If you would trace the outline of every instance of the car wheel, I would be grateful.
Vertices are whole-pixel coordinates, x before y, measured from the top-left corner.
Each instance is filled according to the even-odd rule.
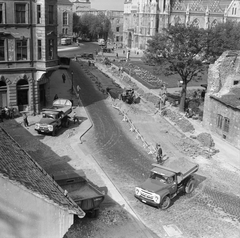
[[[162,210],[164,210],[168,208],[170,206],[171,200],[169,196],[165,196],[162,201],[160,206]]]
[[[188,194],[192,193],[192,192],[194,189],[194,180],[190,180],[185,187],[185,192]]]

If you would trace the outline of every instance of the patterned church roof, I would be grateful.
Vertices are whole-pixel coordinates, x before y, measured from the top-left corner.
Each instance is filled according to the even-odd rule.
[[[207,9],[208,7],[209,12],[219,13],[223,13],[229,6],[232,1],[230,0],[173,0],[171,6],[172,6],[172,10],[182,11],[186,11],[187,9],[187,7],[189,7],[189,11],[200,12],[205,12]]]
[[[39,197],[45,200],[58,206],[62,209],[67,210],[71,213],[76,214],[80,217],[83,217],[85,214],[77,205],[72,199],[64,195],[64,191],[59,186],[46,172],[46,171],[37,164],[16,142],[0,127],[0,144],[1,142],[0,151],[0,175],[2,178],[7,179],[15,184],[20,187],[23,186],[29,190],[33,194],[35,194]]]

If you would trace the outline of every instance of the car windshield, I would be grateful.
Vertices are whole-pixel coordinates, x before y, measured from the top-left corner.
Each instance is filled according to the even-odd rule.
[[[150,178],[164,183],[169,184],[173,182],[173,177],[169,177],[159,174],[151,172],[150,177]]]

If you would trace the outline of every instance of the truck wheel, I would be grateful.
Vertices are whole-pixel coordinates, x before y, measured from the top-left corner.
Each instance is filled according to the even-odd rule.
[[[68,128],[70,123],[68,119],[66,122],[66,128]]]
[[[52,133],[52,136],[56,136],[57,132],[57,129],[55,128]]]
[[[188,195],[189,194],[194,190],[194,180],[190,180],[186,185],[185,187],[185,191]]]
[[[168,208],[170,206],[171,200],[169,196],[165,196],[162,201],[160,207],[163,211],[164,210]]]

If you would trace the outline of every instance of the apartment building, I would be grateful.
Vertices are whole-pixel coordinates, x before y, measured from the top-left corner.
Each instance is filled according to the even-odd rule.
[[[37,114],[49,99],[49,76],[53,70],[58,69],[57,42],[57,26],[58,22],[57,15],[57,0],[4,0],[0,2],[0,107],[9,106],[7,107],[14,108],[18,111],[28,111]]]

